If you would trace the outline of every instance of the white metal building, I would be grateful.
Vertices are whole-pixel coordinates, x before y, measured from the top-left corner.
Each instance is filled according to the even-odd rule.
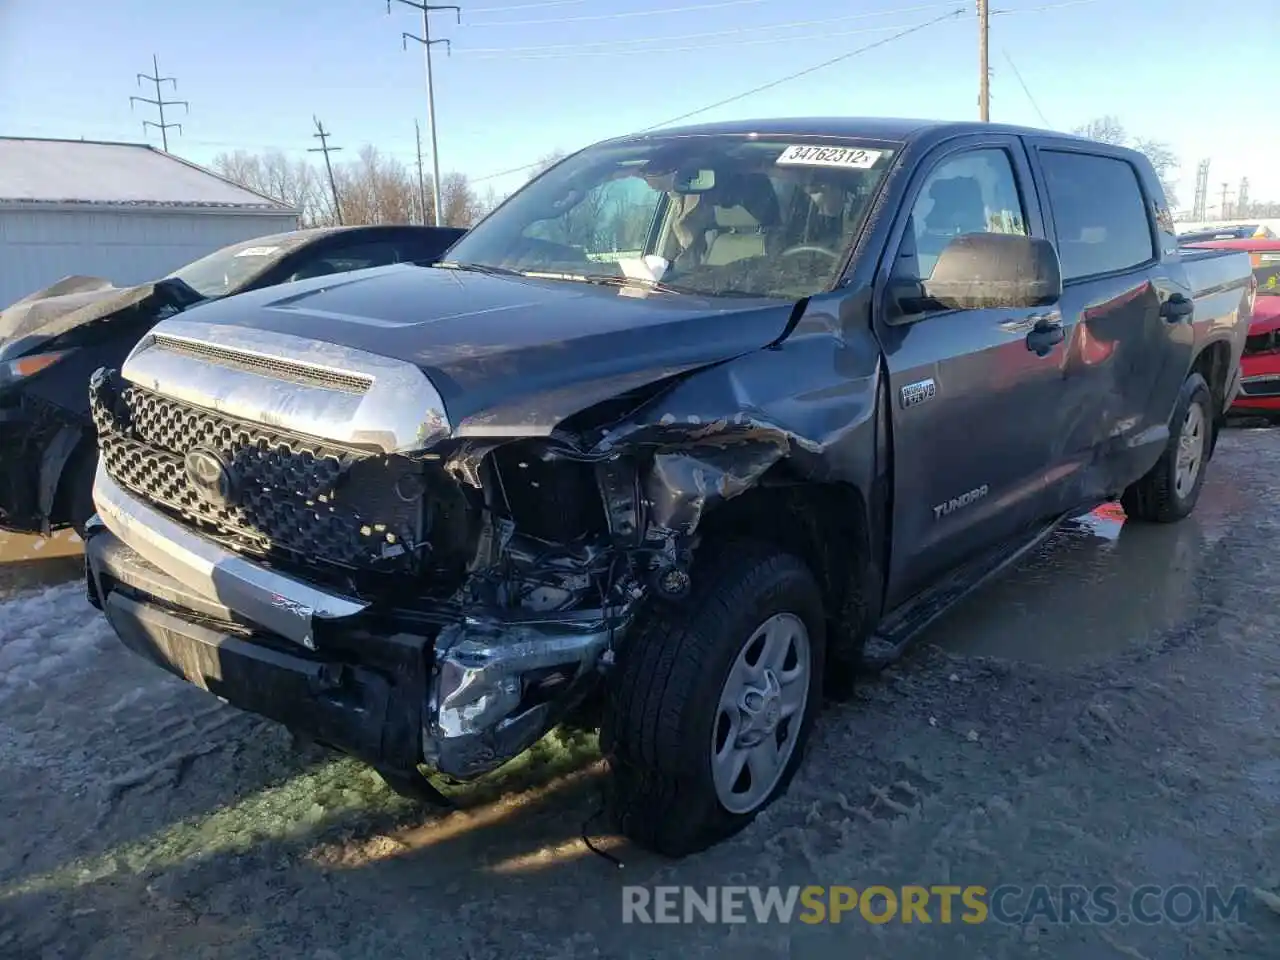
[[[228,244],[298,227],[298,210],[233,183],[205,169],[143,144],[0,137],[0,309],[71,274],[101,277],[123,286],[160,278],[179,267]]]

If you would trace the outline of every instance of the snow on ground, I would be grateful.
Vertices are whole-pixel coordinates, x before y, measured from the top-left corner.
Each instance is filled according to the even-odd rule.
[[[0,703],[19,690],[37,691],[41,682],[54,675],[85,668],[102,648],[115,640],[102,615],[88,603],[83,582],[76,581],[43,589],[24,591],[0,605]]]
[[[907,661],[825,710],[805,765],[788,793],[742,834],[702,855],[671,864],[599,836],[626,868],[590,854],[579,833],[600,831],[596,772],[569,748],[544,745],[522,768],[530,783],[499,783],[465,812],[445,816],[393,799],[365,767],[312,749],[299,750],[280,728],[238,713],[122,649],[75,583],[15,594],[0,610],[0,958],[96,960],[345,960],[419,958],[591,957],[924,960],[950,956],[991,960],[1278,960],[1280,956],[1280,657],[1275,534],[1280,527],[1280,430],[1225,434],[1194,518],[1167,528],[1133,528],[1102,515],[1062,537],[941,623]],[[1233,922],[1177,924],[999,923],[790,926],[719,925],[623,926],[621,886],[627,884],[852,884],[1111,885],[1125,896],[1141,884],[1245,887],[1250,896]]]

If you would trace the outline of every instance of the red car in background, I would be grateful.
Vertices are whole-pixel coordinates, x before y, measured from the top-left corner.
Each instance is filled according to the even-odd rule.
[[[1261,415],[1280,422],[1280,239],[1247,238],[1186,243],[1188,247],[1241,250],[1250,253],[1257,287],[1252,321],[1241,361],[1241,389],[1229,412],[1235,414]]]

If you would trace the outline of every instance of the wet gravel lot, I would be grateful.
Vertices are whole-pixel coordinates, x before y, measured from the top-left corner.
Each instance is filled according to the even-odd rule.
[[[1196,515],[1178,526],[1142,529],[1105,510],[1060,533],[1036,557],[938,624],[906,662],[826,711],[805,767],[788,794],[741,836],[705,854],[674,864],[630,849],[595,825],[600,771],[589,736],[567,734],[545,741],[530,760],[461,795],[462,812],[442,816],[398,801],[359,765],[292,744],[286,733],[221,705],[123,652],[72,581],[75,559],[23,561],[0,580],[0,958],[141,958],[657,957],[1112,958],[1280,957],[1280,564],[1280,429],[1226,432]],[[839,924],[621,924],[623,884],[1002,885],[1111,885],[1124,897],[1142,885],[1245,888],[1248,895],[1235,919],[1217,923],[1055,923],[1043,914],[1026,923],[867,923],[854,912]],[[585,827],[624,867],[592,852],[579,838]]]

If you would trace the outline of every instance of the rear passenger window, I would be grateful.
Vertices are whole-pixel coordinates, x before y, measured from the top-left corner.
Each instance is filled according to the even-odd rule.
[[[1144,199],[1135,170],[1128,162],[1113,158],[1064,151],[1042,151],[1040,155],[1056,227],[1056,236],[1064,281],[1133,268],[1154,258],[1155,250]]]

